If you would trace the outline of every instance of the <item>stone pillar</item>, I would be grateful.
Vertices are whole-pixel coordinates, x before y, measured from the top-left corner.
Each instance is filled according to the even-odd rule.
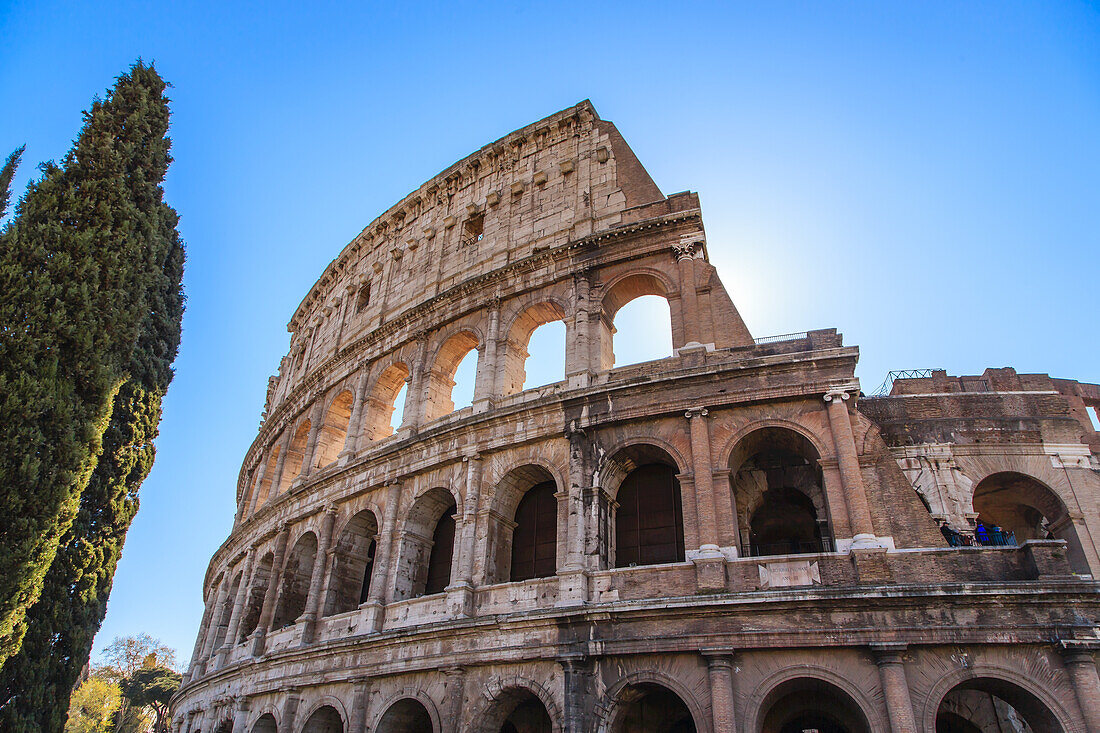
[[[289,534],[289,526],[284,524],[276,538],[271,572],[268,586],[265,592],[262,608],[256,631],[253,634],[253,656],[261,656],[264,651],[264,639],[270,628],[275,609],[275,605],[282,579],[283,566]]]
[[[681,310],[681,319],[683,327],[684,344],[699,343],[699,319],[698,298],[696,289],[694,265],[694,257],[697,241],[683,241],[673,246],[679,271]]]
[[[694,495],[698,528],[699,549],[690,548],[687,554],[696,567],[697,586],[700,591],[709,592],[723,591],[726,587],[725,557],[719,549],[717,523],[719,514],[713,484],[709,430],[707,419],[708,411],[704,408],[691,408],[685,414],[690,426]]]
[[[1062,651],[1066,669],[1071,681],[1088,731],[1100,731],[1100,681],[1093,651],[1086,648],[1077,648],[1073,646],[1067,646],[1067,642],[1062,642],[1063,647]]]
[[[349,713],[349,721],[346,733],[366,733],[366,726],[369,709],[369,698],[372,684],[370,678],[363,677],[350,680],[354,686],[351,709]]]
[[[360,373],[353,391],[354,399],[351,413],[349,419],[345,443],[338,457],[339,465],[345,465],[354,454],[356,450],[362,430],[363,416],[365,412],[364,407],[368,398],[367,392],[368,376],[365,369]]]
[[[593,675],[590,662],[587,658],[577,655],[569,655],[558,660],[564,671],[564,717],[562,729],[565,733],[580,733],[589,729],[587,718],[587,699],[589,692],[590,682]]]
[[[222,646],[218,651],[219,657],[219,667],[223,665],[229,652],[235,645],[244,606],[250,585],[250,578],[254,561],[255,546],[250,546],[247,552],[242,573],[241,580],[234,603],[226,636]]]
[[[422,422],[425,405],[424,364],[426,359],[427,337],[424,332],[419,332],[413,335],[417,345],[415,358],[411,367],[407,391],[406,402],[402,416],[401,431],[414,432]]]
[[[476,524],[481,487],[483,462],[481,456],[477,453],[463,458],[465,470],[465,488],[463,504],[459,518],[461,523],[458,527],[457,548],[457,568],[451,583],[446,590],[448,599],[448,606],[454,616],[463,617],[471,615],[473,608],[472,578],[476,544]]]
[[[282,689],[286,696],[284,701],[283,710],[279,727],[280,731],[296,731],[295,719],[301,700],[298,688],[291,687]]]
[[[255,513],[258,503],[263,483],[266,477],[269,458],[266,452],[261,455],[260,464],[257,470],[255,483],[247,511],[242,517],[242,519]]]
[[[558,606],[571,606],[582,605],[588,601],[588,577],[585,565],[585,537],[587,533],[598,534],[599,528],[593,525],[592,519],[598,519],[598,514],[591,518],[585,508],[585,491],[589,482],[587,474],[587,438],[583,430],[573,428],[567,431],[570,443],[569,470],[566,486],[561,488],[556,494],[565,504],[565,551],[558,571],[559,589]]]
[[[589,385],[589,376],[593,370],[591,361],[590,296],[590,284],[587,270],[582,270],[574,273],[574,296],[575,309],[573,317],[572,338],[568,339],[566,346],[566,363],[565,374],[569,389],[585,387]]]
[[[710,687],[712,716],[714,733],[737,733],[732,676],[732,659],[729,651],[719,650],[704,650],[703,654],[707,662]]]
[[[207,627],[207,633],[200,659],[203,664],[212,656],[217,627],[221,616],[221,611],[224,607],[228,593],[229,585],[229,571],[227,568],[225,575],[221,584],[217,591],[215,603],[211,617],[210,622]]]
[[[182,684],[187,684],[192,678],[196,677],[202,673],[200,662],[201,651],[203,647],[207,630],[208,630],[210,621],[213,617],[213,605],[216,599],[216,592],[212,592],[206,603],[203,616],[200,624],[200,628],[197,634],[187,673],[183,676]]]
[[[301,638],[301,644],[307,644],[313,641],[316,625],[321,613],[320,604],[322,597],[321,589],[329,559],[329,547],[331,542],[337,511],[336,505],[329,505],[326,509],[322,524],[313,566],[305,606],[305,613],[297,620],[304,623]]]
[[[444,710],[442,717],[441,733],[458,733],[461,725],[465,687],[465,670],[459,666],[443,670],[446,677]]]
[[[302,464],[299,474],[295,479],[294,483],[299,484],[313,471],[319,434],[324,420],[324,398],[323,394],[315,404],[310,417],[310,428],[303,454]]]
[[[244,694],[235,699],[233,723],[233,733],[246,731],[250,706],[248,697]]]
[[[275,499],[279,492],[281,485],[287,455],[293,436],[290,431],[290,425],[286,429],[286,434],[282,444],[273,475],[272,481],[267,498],[265,503],[269,503]]]
[[[919,733],[912,704],[903,660],[904,644],[885,644],[873,647],[875,660],[879,669],[880,681],[883,690],[892,733]]]
[[[392,480],[388,485],[386,504],[382,525],[376,547],[376,555],[372,572],[372,578],[367,601],[364,605],[368,608],[367,627],[373,631],[380,631],[383,621],[382,608],[387,596],[389,581],[389,572],[394,545],[397,540],[396,524],[401,491],[400,483]]]
[[[494,297],[489,300],[489,318],[486,339],[482,352],[479,356],[473,400],[473,412],[480,413],[491,409],[499,394],[499,356],[500,298]]]
[[[834,441],[850,525],[854,535],[852,547],[877,547],[866,494],[859,465],[854,438],[851,427],[850,416],[845,402],[850,398],[844,389],[834,389],[826,393],[824,397],[827,407],[829,422]]]

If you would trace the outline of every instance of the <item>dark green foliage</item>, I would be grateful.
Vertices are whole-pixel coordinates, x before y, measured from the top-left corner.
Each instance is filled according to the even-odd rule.
[[[61,539],[70,528],[98,458],[114,401],[131,368],[141,328],[151,311],[147,291],[162,278],[170,251],[179,241],[172,235],[177,215],[163,203],[161,184],[169,162],[168,109],[164,83],[154,69],[139,62],[120,78],[106,99],[94,102],[74,146],[59,166],[45,165],[41,179],[29,186],[9,227],[0,234],[0,392],[0,558],[0,666],[19,649],[26,627],[25,613],[38,598]],[[123,403],[136,406],[144,400],[138,387],[120,394]],[[136,409],[146,415],[158,411],[147,405]],[[110,440],[126,441],[124,428]]]
[[[25,149],[25,145],[12,152],[6,160],[4,165],[0,170],[0,221],[5,216],[10,198],[10,186],[22,155]]]
[[[178,689],[181,683],[182,677],[179,673],[165,667],[150,666],[141,668],[120,681],[121,692],[131,706],[136,708],[149,707],[153,708],[155,715],[153,730],[159,733],[167,730],[169,704],[171,697]]]
[[[47,574],[42,595],[28,613],[28,630],[19,653],[9,659],[0,674],[0,730],[50,731],[63,729],[69,705],[69,696],[89,658],[94,637],[103,620],[114,574],[128,528],[138,508],[138,491],[154,462],[153,442],[161,415],[160,402],[172,378],[171,364],[178,350],[183,309],[182,281],[184,252],[175,229],[175,217],[164,217],[165,236],[173,240],[157,286],[150,291],[150,306],[131,365],[130,378],[116,394],[111,420],[103,438],[103,452],[80,501],[80,509]]]

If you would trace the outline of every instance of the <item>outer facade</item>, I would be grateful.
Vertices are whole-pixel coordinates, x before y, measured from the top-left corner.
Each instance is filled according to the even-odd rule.
[[[1100,444],[1086,411],[1100,406],[1100,388],[1000,369],[969,379],[933,372],[896,380],[890,395],[865,399],[854,376],[858,352],[832,330],[753,340],[710,263],[698,199],[692,192],[663,196],[612,124],[584,102],[503,138],[447,169],[374,221],[328,267],[290,320],[291,347],[269,389],[263,424],[241,468],[235,529],[212,559],[204,588],[206,610],[189,670],[174,703],[177,731],[439,731],[741,731],[1100,731],[1100,685],[1096,665],[1100,556]],[[661,295],[670,305],[674,354],[666,359],[614,369],[614,317],[619,308],[641,295]],[[566,324],[565,381],[523,392],[526,350],[533,329],[552,320]],[[451,389],[456,366],[474,348],[479,357],[473,406],[453,412]],[[408,387],[400,429],[389,426],[401,386]]]

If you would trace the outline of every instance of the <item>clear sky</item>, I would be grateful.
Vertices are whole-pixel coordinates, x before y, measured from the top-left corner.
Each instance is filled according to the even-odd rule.
[[[199,590],[209,557],[230,531],[239,465],[256,432],[268,380],[288,346],[287,320],[326,264],[373,218],[442,169],[502,135],[586,98],[618,127],[665,193],[696,190],[702,198],[710,257],[755,336],[836,326],[862,353],[858,376],[870,393],[891,369],[938,367],[962,375],[1002,366],[1100,382],[1095,309],[1100,240],[1100,4],[1083,2],[851,3],[477,3],[430,6],[401,3],[72,2],[0,0],[0,154],[27,143],[18,192],[41,160],[61,158],[80,126],[80,112],[138,55],[153,62],[172,85],[174,162],[165,188],[188,246],[188,307],[176,378],[167,399],[156,461],[128,539],[97,650],[116,636],[148,631],[189,657],[202,608]],[[621,323],[620,357],[638,344]]]

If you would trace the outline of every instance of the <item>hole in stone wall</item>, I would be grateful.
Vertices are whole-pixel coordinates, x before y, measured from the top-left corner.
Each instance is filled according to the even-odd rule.
[[[407,394],[407,384],[403,384],[396,396],[394,403],[394,409],[391,416],[390,425],[394,432],[398,430],[402,424]]]
[[[645,295],[634,299],[625,305],[615,314],[613,343],[615,367],[666,358],[672,355],[671,315],[668,303],[663,297],[656,295]]]
[[[471,349],[460,362],[454,374],[454,380],[455,384],[452,390],[451,397],[454,404],[453,410],[460,410],[473,404],[474,388],[478,358],[478,353],[477,349]]]
[[[370,283],[365,283],[358,289],[356,304],[356,313],[360,312],[369,305],[370,299]]]
[[[528,355],[524,367],[526,373],[522,389],[525,390],[562,381],[565,377],[566,326],[561,320],[540,325],[532,334],[527,347]]]

